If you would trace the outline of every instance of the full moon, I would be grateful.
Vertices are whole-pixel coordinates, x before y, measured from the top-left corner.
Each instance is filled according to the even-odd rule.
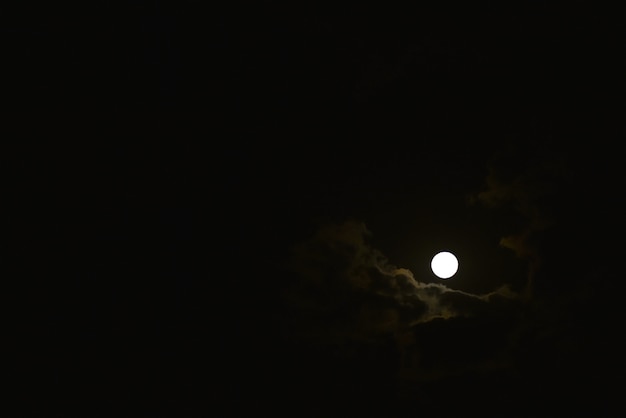
[[[431,268],[434,274],[438,277],[442,279],[447,279],[453,276],[457,272],[458,268],[458,260],[452,253],[448,252],[440,252],[434,256],[431,262]]]

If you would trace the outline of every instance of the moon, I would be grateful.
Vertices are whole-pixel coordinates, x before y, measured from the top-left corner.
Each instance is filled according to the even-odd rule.
[[[458,268],[458,261],[456,257],[452,253],[444,251],[445,252],[440,252],[434,256],[431,262],[431,268],[434,274],[438,277],[442,279],[448,279],[453,276],[457,272]]]

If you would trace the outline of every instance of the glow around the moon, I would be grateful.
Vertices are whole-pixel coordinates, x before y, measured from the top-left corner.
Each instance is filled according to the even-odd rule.
[[[440,252],[434,256],[431,262],[431,268],[434,274],[438,277],[442,279],[447,279],[453,276],[457,272],[458,268],[458,260],[452,253],[448,252]]]

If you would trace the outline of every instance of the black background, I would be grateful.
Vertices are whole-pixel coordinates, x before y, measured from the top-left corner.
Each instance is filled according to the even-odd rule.
[[[623,386],[623,271],[623,128],[614,122],[623,110],[623,61],[623,15],[588,2],[542,5],[387,5],[260,2],[209,6],[199,2],[131,1],[123,5],[103,1],[80,5],[22,3],[2,8],[3,88],[6,151],[7,267],[9,378],[21,416],[181,416],[234,415],[246,408],[264,414],[284,412],[300,416],[358,415],[401,416],[416,414],[519,416],[551,416],[571,407],[603,415],[616,411]],[[518,314],[531,329],[510,353],[516,372],[464,372],[417,387],[404,387],[396,377],[399,355],[391,342],[346,350],[352,354],[341,358],[292,336],[280,295],[292,278],[279,267],[295,243],[308,239],[320,225],[354,219],[366,222],[376,246],[397,264],[424,275],[431,252],[454,241],[468,261],[463,291],[493,291],[503,276],[520,290],[529,265],[498,245],[499,238],[518,230],[525,220],[513,211],[492,211],[465,204],[470,196],[484,190],[490,164],[514,174],[547,158],[564,157],[572,174],[543,205],[558,221],[536,240],[544,262],[537,276],[533,303]],[[501,320],[432,322],[416,331],[421,339],[439,342],[422,348],[435,367],[481,356],[515,320],[504,314]]]

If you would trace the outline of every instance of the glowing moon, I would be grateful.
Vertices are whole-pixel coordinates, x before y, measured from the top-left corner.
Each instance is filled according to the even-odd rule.
[[[458,268],[458,260],[452,253],[448,252],[440,252],[434,256],[431,262],[431,268],[434,274],[438,277],[442,279],[447,279],[453,276],[457,272]]]

